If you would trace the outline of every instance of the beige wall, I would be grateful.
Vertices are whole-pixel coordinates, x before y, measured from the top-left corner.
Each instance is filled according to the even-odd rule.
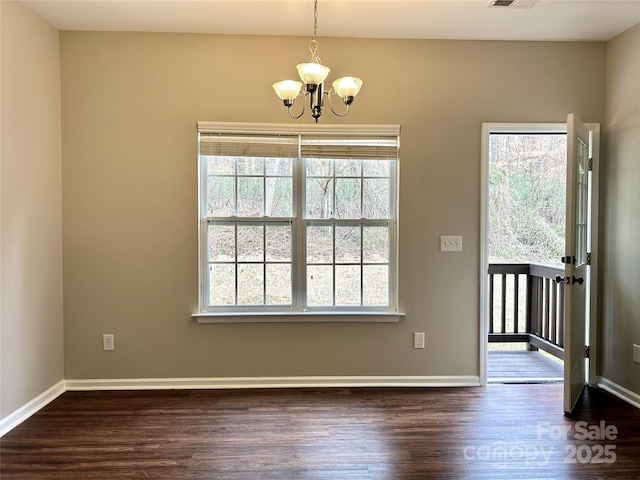
[[[640,344],[640,24],[607,43],[606,119],[604,129],[604,144],[605,150],[601,164],[600,277],[600,312],[601,326],[600,349],[600,375],[640,395],[640,364],[632,363],[632,343]]]
[[[1,19],[1,263],[1,398],[0,419],[5,417],[63,379],[62,255],[61,154],[61,125],[59,33],[21,3],[1,1]]]
[[[275,324],[199,325],[189,316],[197,309],[196,166],[195,121],[292,122],[271,89],[272,82],[295,75],[295,64],[308,58],[307,38],[157,34],[62,32],[63,174],[65,343],[65,374],[67,379],[102,378],[326,375],[478,375],[480,139],[482,121],[563,122],[572,111],[588,122],[604,122],[605,45],[601,43],[538,43],[321,39],[319,55],[332,69],[332,79],[352,72],[366,81],[349,117],[339,120],[326,113],[321,122],[398,124],[402,125],[400,217],[400,308],[408,314],[399,324]],[[455,254],[439,253],[439,235],[463,234],[464,252]],[[115,352],[101,351],[101,333],[115,333]],[[426,350],[412,350],[412,335],[416,331],[426,331]]]

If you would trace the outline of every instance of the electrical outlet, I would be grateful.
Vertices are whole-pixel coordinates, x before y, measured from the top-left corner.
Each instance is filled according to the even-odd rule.
[[[103,350],[106,351],[112,351],[115,349],[114,342],[114,335],[112,334],[103,334]]]
[[[425,333],[421,332],[415,332],[414,335],[414,349],[424,349],[425,347]]]
[[[636,363],[640,363],[640,345],[634,344],[633,345],[633,361]]]
[[[462,251],[462,236],[440,236],[440,251],[445,252]]]

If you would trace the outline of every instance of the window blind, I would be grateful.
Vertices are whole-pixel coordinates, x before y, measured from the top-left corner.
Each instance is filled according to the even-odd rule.
[[[358,159],[394,160],[398,158],[398,137],[380,137],[346,136],[338,138],[332,138],[308,136],[302,136],[301,141],[301,158]]]
[[[199,132],[199,154],[208,156],[249,157],[284,158],[298,158],[298,136],[282,135],[265,136],[263,135],[240,135],[217,133],[211,133]]]
[[[400,127],[396,125],[349,125],[345,126],[331,125],[298,125],[278,124],[272,125],[198,122],[199,148],[199,155],[289,158],[309,158],[381,160],[397,160],[399,156],[399,139]]]

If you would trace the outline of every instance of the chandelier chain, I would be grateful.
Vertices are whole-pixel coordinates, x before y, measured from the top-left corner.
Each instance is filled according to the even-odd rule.
[[[316,38],[317,34],[318,16],[318,0],[314,0],[314,19],[313,36],[309,44],[311,55],[311,63],[321,63],[321,59],[317,56],[318,44]]]

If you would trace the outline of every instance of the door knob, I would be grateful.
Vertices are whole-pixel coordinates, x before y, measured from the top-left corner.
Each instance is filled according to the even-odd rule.
[[[572,278],[572,284],[577,284],[575,283],[582,284],[583,284],[583,277],[577,277],[577,279],[574,275]]]
[[[559,284],[563,282],[564,281],[564,277],[557,275],[555,278],[555,282]]]

